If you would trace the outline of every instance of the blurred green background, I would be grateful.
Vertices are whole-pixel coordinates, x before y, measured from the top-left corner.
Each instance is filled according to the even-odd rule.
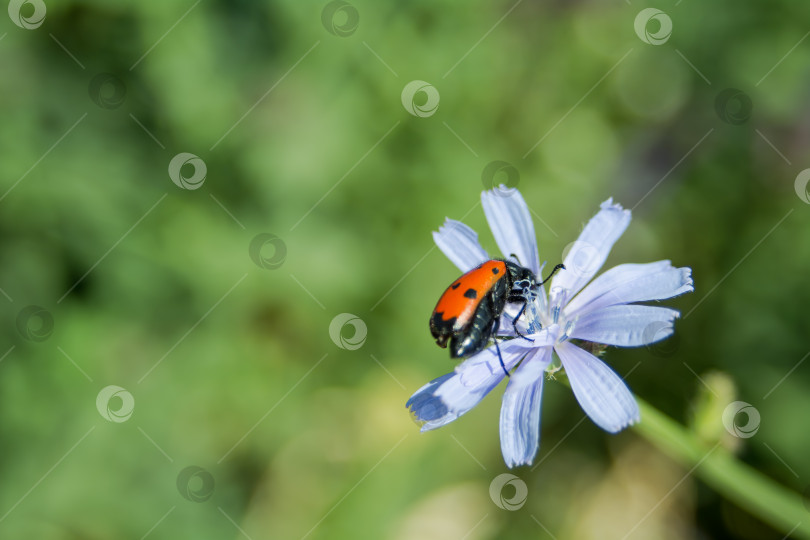
[[[767,2],[447,2],[167,2],[11,1],[8,17],[0,17],[0,279],[3,329],[0,368],[0,537],[48,539],[187,538],[558,538],[781,538],[785,536],[727,501],[631,430],[612,437],[586,421],[568,388],[546,384],[539,467],[515,469],[530,491],[520,511],[501,510],[489,496],[490,482],[504,471],[497,426],[502,386],[462,420],[435,432],[420,435],[403,404],[414,390],[454,366],[428,335],[427,319],[441,291],[459,272],[432,244],[431,234],[448,216],[473,226],[487,250],[498,253],[479,204],[480,191],[505,180],[519,187],[535,216],[541,260],[558,263],[565,247],[608,196],[633,210],[634,219],[607,264],[665,259],[693,269],[696,292],[667,303],[682,311],[676,336],[661,347],[607,351],[606,359],[638,395],[685,425],[702,413],[703,429],[739,454],[741,459],[799,494],[810,486],[808,333],[810,208],[793,181],[808,164],[810,77],[810,5],[790,0]],[[754,405],[762,420],[754,437],[736,439],[723,428],[719,412],[735,398]],[[340,328],[342,340],[330,338],[330,323],[343,312],[360,318]],[[486,165],[499,160],[514,166],[516,174],[485,175]],[[403,100],[402,91],[414,79],[433,86]],[[186,151],[200,159],[169,170],[173,157]],[[649,6],[665,12],[647,21],[636,19]],[[700,396],[715,404],[708,414]]]

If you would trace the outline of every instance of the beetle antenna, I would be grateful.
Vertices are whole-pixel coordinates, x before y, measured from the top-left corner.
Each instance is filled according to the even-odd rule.
[[[519,258],[515,253],[510,253],[510,257],[514,258],[518,263],[519,264],[522,266],[522,263]]]
[[[555,266],[550,273],[547,278],[542,281],[537,285],[542,285],[548,281],[560,270],[564,270],[565,266],[561,263]]]

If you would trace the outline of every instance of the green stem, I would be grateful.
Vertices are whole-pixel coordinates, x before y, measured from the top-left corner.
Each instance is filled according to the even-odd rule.
[[[709,485],[731,501],[773,527],[798,538],[810,539],[810,517],[800,495],[783,487],[758,471],[739,461],[727,450],[718,444],[711,447],[702,442],[691,432],[641,399],[637,398],[641,413],[641,422],[633,427],[637,432],[657,446],[661,451],[687,467]]]

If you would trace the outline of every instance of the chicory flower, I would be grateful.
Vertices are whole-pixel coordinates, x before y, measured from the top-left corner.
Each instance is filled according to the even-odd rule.
[[[631,213],[608,199],[570,247],[563,263],[566,267],[553,277],[547,297],[544,286],[529,296],[525,312],[518,322],[518,329],[530,339],[516,337],[511,321],[518,314],[515,306],[507,307],[500,325],[500,350],[506,370],[513,370],[503,397],[500,419],[500,438],[503,457],[508,467],[532,463],[539,447],[541,400],[545,373],[555,371],[553,356],[558,358],[578,402],[588,416],[603,429],[613,434],[640,420],[638,405],[623,380],[599,358],[579,345],[644,346],[669,337],[679,312],[665,307],[644,305],[637,303],[670,298],[693,290],[690,268],[674,268],[668,260],[644,264],[623,264],[610,269],[591,281],[604,263],[612,247],[630,223]],[[415,392],[406,405],[422,425],[421,431],[433,430],[452,422],[473,408],[505,378],[495,347],[491,347],[457,365],[456,370],[433,380]],[[528,207],[518,191],[497,189],[482,193],[482,204],[493,235],[502,253],[531,270],[539,277],[543,268],[540,264],[534,230]],[[434,236],[435,243],[463,273],[491,258],[478,242],[476,233],[461,222],[448,219]]]

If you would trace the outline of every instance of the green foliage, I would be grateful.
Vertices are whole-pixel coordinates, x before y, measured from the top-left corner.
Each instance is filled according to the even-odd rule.
[[[412,392],[454,366],[429,338],[427,315],[457,271],[433,245],[430,233],[447,217],[462,220],[480,233],[483,246],[497,252],[478,202],[486,164],[501,159],[519,170],[518,186],[533,211],[542,258],[555,265],[601,201],[611,197],[634,211],[634,220],[606,264],[667,259],[693,269],[696,292],[669,303],[683,312],[669,349],[607,350],[604,357],[648,403],[693,428],[696,445],[725,438],[720,415],[726,403],[712,402],[695,373],[722,372],[716,395],[751,403],[762,416],[756,436],[734,440],[738,458],[797,493],[807,488],[809,435],[801,413],[810,407],[806,358],[810,209],[794,192],[794,178],[803,169],[809,41],[804,41],[810,7],[800,2],[685,2],[663,6],[675,28],[666,44],[649,46],[634,33],[634,18],[647,4],[616,2],[379,3],[353,0],[360,23],[343,38],[322,23],[323,2],[50,2],[42,26],[27,30],[0,16],[0,200],[2,339],[0,373],[0,538],[237,538],[240,526],[250,538],[450,538],[543,537],[545,526],[558,538],[585,538],[581,524],[599,519],[598,538],[621,538],[655,505],[657,498],[631,505],[627,493],[667,493],[684,473],[667,461],[644,461],[635,477],[620,465],[644,443],[633,431],[612,437],[585,421],[570,391],[553,382],[546,385],[539,468],[512,471],[528,484],[529,496],[520,512],[501,511],[488,497],[489,482],[505,471],[498,442],[499,390],[466,417],[437,432],[419,435],[403,404]],[[691,477],[644,522],[675,537],[781,538],[789,529],[778,532],[748,513],[757,508],[707,491]],[[441,95],[436,113],[420,118],[404,110],[401,91],[410,80],[428,81]],[[181,151],[201,157],[208,171],[200,189],[183,190],[171,181],[168,164]],[[341,313],[355,314],[367,325],[367,339],[358,350],[339,348],[329,336],[330,321]],[[134,397],[133,416],[121,422],[105,421],[95,403],[101,389],[119,385]],[[287,248],[280,268],[263,269],[250,258],[249,245],[262,232],[278,236]],[[716,105],[725,88],[739,88],[754,104],[749,114],[736,102]],[[23,319],[19,313],[40,305],[53,319]],[[179,490],[178,479],[189,465],[205,469]],[[353,21],[344,9],[331,20],[344,29]],[[120,394],[109,403],[114,413],[124,402]]]

